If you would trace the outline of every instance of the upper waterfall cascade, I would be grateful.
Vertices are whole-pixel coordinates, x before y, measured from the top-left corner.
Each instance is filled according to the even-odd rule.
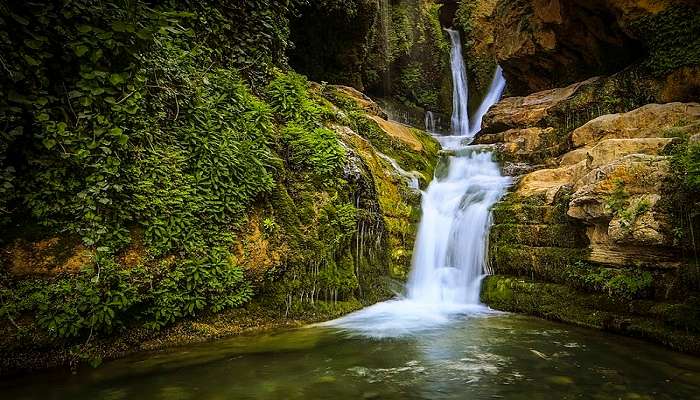
[[[480,283],[487,269],[487,247],[491,216],[490,209],[504,193],[511,179],[502,175],[488,148],[468,145],[480,128],[481,120],[488,109],[499,100],[506,83],[499,67],[496,71],[489,92],[473,117],[471,127],[467,110],[468,88],[458,31],[447,30],[452,42],[453,110],[451,135],[441,136],[433,133],[444,149],[452,150],[452,154],[439,161],[444,164],[422,195],[422,216],[414,248],[412,268],[404,297],[378,304],[329,323],[333,325],[373,337],[398,336],[432,328],[449,321],[451,316],[461,314],[491,312],[479,302]],[[426,115],[426,126],[431,125],[432,115]]]
[[[461,43],[459,32],[455,30],[447,29],[452,44],[451,53],[451,65],[453,88],[452,133],[454,136],[468,136],[470,133],[468,110],[468,83],[464,61],[462,56]]]

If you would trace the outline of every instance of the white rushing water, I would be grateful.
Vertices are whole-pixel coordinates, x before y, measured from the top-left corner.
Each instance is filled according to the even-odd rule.
[[[380,152],[376,152],[378,156],[389,163],[393,167],[397,174],[406,180],[408,185],[411,189],[420,190],[420,184],[419,180],[421,176],[420,172],[414,171],[406,171],[399,165],[397,161],[390,157]]]
[[[500,100],[505,88],[506,83],[501,66],[497,66],[486,96],[475,113],[471,120],[470,130],[474,135],[480,130],[483,118],[491,106]]]
[[[453,98],[452,127],[453,135],[458,136],[469,136],[468,99],[468,84],[465,65],[463,61],[459,31],[447,29],[452,44],[451,51],[451,66],[453,86]]]
[[[411,272],[404,297],[377,304],[327,324],[372,337],[392,337],[416,333],[449,322],[454,315],[487,313],[492,311],[479,303],[480,283],[487,269],[487,249],[489,229],[491,224],[491,208],[504,193],[511,180],[503,175],[487,147],[467,145],[480,128],[481,119],[487,110],[500,99],[505,83],[499,67],[496,72],[488,94],[473,119],[478,125],[469,129],[467,110],[467,84],[464,63],[461,56],[459,32],[448,30],[453,46],[452,64],[454,93],[454,112],[452,118],[452,135],[436,137],[444,149],[451,150],[450,155],[441,159],[436,175],[422,195],[422,216],[414,248]]]
[[[436,119],[434,113],[431,111],[427,111],[425,115],[425,130],[429,133],[433,134],[437,133],[436,123]]]

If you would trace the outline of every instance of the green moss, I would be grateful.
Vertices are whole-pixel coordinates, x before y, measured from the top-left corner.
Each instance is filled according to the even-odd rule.
[[[700,65],[700,16],[695,8],[688,6],[677,5],[669,7],[661,12],[643,17],[631,22],[630,27],[633,31],[645,44],[650,56],[644,61],[644,65],[657,75],[685,66],[693,66]]]
[[[579,227],[567,224],[544,224],[540,225],[530,224],[506,224],[500,223],[492,227],[490,238],[491,241],[499,244],[520,244],[528,246],[541,247],[580,248],[587,246],[588,242],[584,227]]]
[[[659,306],[649,308],[644,301],[616,301],[604,294],[581,293],[565,285],[529,281],[507,276],[490,276],[485,279],[482,287],[481,300],[490,306],[499,310],[521,312],[549,319],[597,329],[601,329],[642,338],[663,344],[679,351],[700,354],[700,333],[697,329],[698,325],[697,313],[682,314],[688,307],[692,307],[691,303]]]
[[[496,273],[502,274],[531,277],[552,282],[563,282],[569,267],[587,256],[589,250],[584,248],[533,247],[519,244],[495,243],[492,240],[489,244],[489,254],[490,264]]]
[[[613,298],[628,299],[633,299],[648,298],[653,295],[654,277],[650,271],[644,271],[634,268],[608,268],[592,266],[582,262],[578,262],[568,267],[566,274],[566,278],[565,283],[573,287],[591,292],[595,292],[606,293]]]
[[[417,152],[404,142],[398,139],[388,136],[380,127],[377,122],[368,117],[362,113],[354,112],[350,112],[349,116],[354,126],[353,127],[357,133],[369,141],[379,151],[395,159],[406,171],[418,171],[427,179],[433,175],[433,171],[437,156],[439,145],[435,139],[430,136],[425,132],[417,129],[412,129],[413,136],[421,142],[422,146],[422,150]]]

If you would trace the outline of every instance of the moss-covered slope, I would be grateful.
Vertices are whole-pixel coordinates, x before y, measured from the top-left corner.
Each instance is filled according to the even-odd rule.
[[[405,170],[430,178],[437,156],[437,144],[424,133],[386,122],[378,105],[352,89],[313,83],[287,68],[285,54],[290,45],[288,17],[298,11],[296,2],[246,2],[233,6],[214,2],[206,7],[175,1],[152,7],[143,2],[124,2],[123,7],[80,0],[40,7],[33,3],[2,4],[0,41],[7,73],[0,80],[1,101],[0,192],[0,345],[5,356],[0,371],[71,363],[146,348],[124,337],[152,338],[150,346],[235,333],[259,316],[266,326],[290,319],[314,320],[334,316],[390,296],[388,280],[406,276],[418,214],[418,195],[380,153],[393,158]]]

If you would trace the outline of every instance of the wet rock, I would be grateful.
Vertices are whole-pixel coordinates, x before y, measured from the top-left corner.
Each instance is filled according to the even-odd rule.
[[[542,91],[522,97],[509,97],[502,100],[491,108],[483,118],[482,134],[493,133],[510,129],[526,128],[545,125],[545,119],[551,115],[551,111],[561,108],[566,101],[571,99],[582,88],[595,82],[600,78],[596,77],[561,88]]]

